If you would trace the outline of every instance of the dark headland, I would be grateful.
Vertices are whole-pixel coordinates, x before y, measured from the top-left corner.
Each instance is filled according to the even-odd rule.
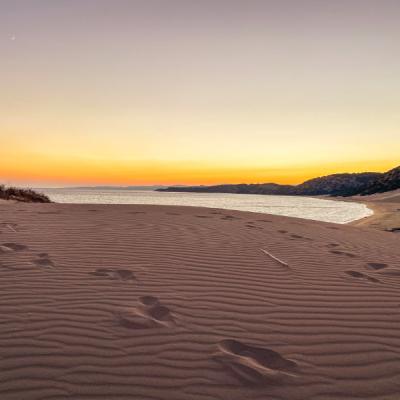
[[[321,195],[340,196],[370,195],[376,193],[381,193],[394,190],[400,188],[400,166],[383,173],[374,172],[333,174],[308,180],[298,185],[282,185],[274,183],[248,184],[225,184],[209,186],[176,186],[165,188],[159,188],[158,191],[177,192],[220,193],[252,194],[275,195],[288,195],[317,196]]]

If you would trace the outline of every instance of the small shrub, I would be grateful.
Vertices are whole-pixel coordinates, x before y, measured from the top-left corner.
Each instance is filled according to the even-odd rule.
[[[20,201],[20,202],[24,202],[35,203],[33,202],[42,203],[51,203],[50,199],[44,194],[35,191],[31,189],[25,189],[13,187],[5,187],[4,185],[0,185],[0,199]]]

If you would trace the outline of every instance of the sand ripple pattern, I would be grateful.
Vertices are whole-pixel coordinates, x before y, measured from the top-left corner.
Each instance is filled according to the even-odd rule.
[[[33,204],[0,204],[0,400],[118,399],[163,400],[315,400],[350,399],[396,400],[400,399],[400,236],[348,226],[234,211],[173,206]]]

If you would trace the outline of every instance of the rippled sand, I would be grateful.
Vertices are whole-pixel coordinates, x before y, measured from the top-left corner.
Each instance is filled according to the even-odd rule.
[[[398,235],[363,228],[246,212],[188,207],[119,205],[11,204],[1,203],[0,208],[0,400],[71,399],[171,399],[176,400],[222,399],[226,400],[307,399],[400,399],[400,316],[399,312],[400,250]]]

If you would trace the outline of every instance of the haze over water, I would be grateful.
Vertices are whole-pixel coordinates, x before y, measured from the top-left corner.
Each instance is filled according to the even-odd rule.
[[[142,190],[107,189],[106,190],[65,188],[65,189],[42,189],[53,201],[63,203],[117,204],[142,204],[165,205],[193,206],[236,210],[288,216],[323,221],[343,224],[372,214],[373,212],[364,205],[358,203],[328,200],[297,196],[277,196],[216,193],[177,193]]]

